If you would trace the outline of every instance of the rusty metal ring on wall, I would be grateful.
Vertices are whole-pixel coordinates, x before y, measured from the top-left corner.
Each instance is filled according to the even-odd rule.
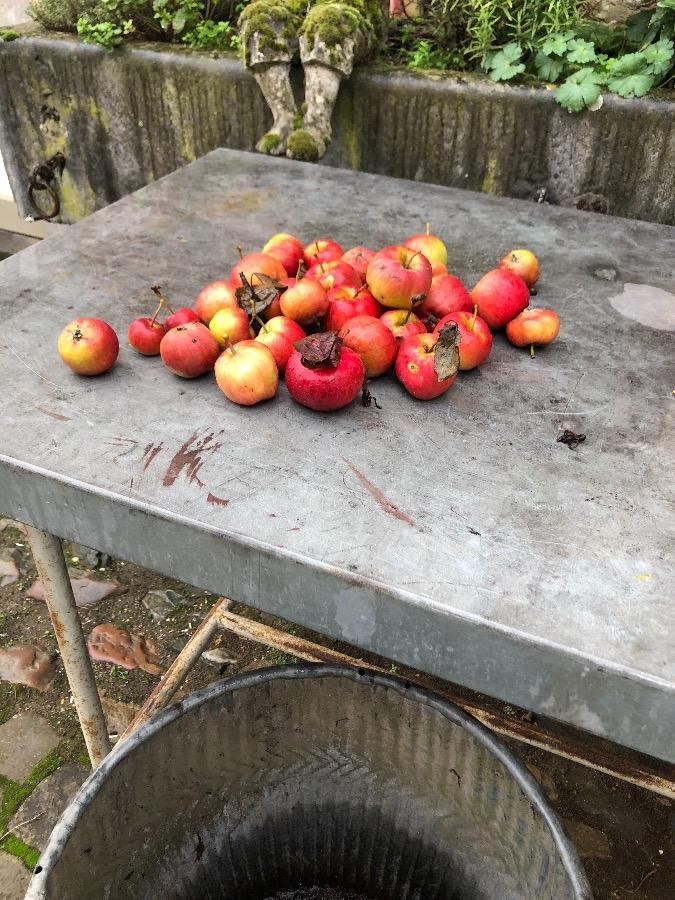
[[[36,221],[53,219],[60,213],[60,200],[56,192],[51,185],[43,182],[34,181],[29,184],[27,192],[29,201],[32,207],[38,214],[33,217]],[[45,212],[36,201],[34,195],[35,191],[45,191],[50,195],[52,202],[52,211]]]

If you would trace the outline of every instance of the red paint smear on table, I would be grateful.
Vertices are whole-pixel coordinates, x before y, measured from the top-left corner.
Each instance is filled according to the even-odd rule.
[[[143,470],[146,471],[153,461],[163,448],[163,444],[154,445],[151,443],[144,448],[143,465]]]
[[[203,487],[203,482],[198,478],[198,473],[203,463],[203,455],[217,451],[223,445],[219,442],[213,442],[214,434],[209,432],[204,438],[200,439],[195,431],[181,446],[170,462],[163,479],[163,485],[170,488],[182,472],[185,472],[188,481]]]
[[[355,475],[361,484],[369,493],[384,512],[412,527],[416,527],[414,521],[398,507],[388,499],[384,493],[377,487],[352,463],[347,460],[344,460]]]
[[[219,497],[215,495],[209,491],[207,495],[207,502],[213,505],[219,506],[223,507],[229,505],[229,500],[224,498]]]

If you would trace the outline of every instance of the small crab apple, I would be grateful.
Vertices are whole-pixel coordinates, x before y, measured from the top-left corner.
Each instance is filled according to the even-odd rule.
[[[417,334],[425,333],[427,330],[425,325],[418,316],[410,310],[393,309],[385,312],[380,316],[380,320],[390,329],[395,339],[399,343],[405,338]]]
[[[185,324],[190,321],[200,321],[200,318],[193,308],[186,307],[180,307],[180,308],[171,313],[165,320],[163,323],[166,331],[181,324]]]
[[[425,233],[413,235],[408,238],[404,241],[404,246],[420,252],[428,259],[432,267],[432,275],[441,274],[446,271],[447,262],[448,258],[446,246],[442,240],[434,235],[430,234],[430,226],[427,222]]]
[[[426,257],[421,253],[404,246],[389,246],[379,251],[372,259],[367,270],[366,280],[369,290],[384,307],[410,309],[425,297],[431,285],[432,275],[432,267]]]
[[[209,324],[209,329],[216,339],[221,349],[238,342],[252,338],[250,327],[249,318],[244,309],[239,308],[227,308],[220,310],[214,315]]]
[[[213,369],[214,364],[220,353],[220,349],[217,341],[207,327],[200,322],[190,322],[177,326],[166,333],[160,345],[160,355],[165,366],[176,375],[186,378],[196,378]]]
[[[320,238],[312,241],[304,247],[304,258],[305,264],[309,267],[317,263],[339,260],[344,254],[343,248],[336,242],[327,238]]]
[[[252,253],[242,257],[231,269],[229,283],[232,288],[236,289],[242,286],[242,274],[253,287],[259,286],[260,282],[256,275],[261,274],[278,281],[283,281],[287,276],[286,270],[280,261],[271,255],[264,253]]]
[[[299,280],[294,278],[285,279],[283,283],[288,289],[281,294],[279,303],[282,315],[302,324],[307,325],[320,318],[325,314],[328,308],[328,297],[326,291],[315,279],[306,277]]]
[[[339,333],[344,345],[358,353],[364,364],[367,377],[372,378],[380,376],[391,367],[396,357],[398,346],[395,338],[391,331],[381,319],[367,315],[361,315],[350,319],[342,328]]]
[[[143,317],[135,319],[129,324],[127,332],[127,340],[131,347],[142,355],[149,356],[159,355],[161,341],[167,329],[163,324],[158,321],[157,317],[165,302],[158,287],[151,289],[160,296],[159,302],[155,311],[151,317]]]
[[[442,318],[434,328],[434,332],[439,332],[443,326],[450,322],[456,323],[459,330],[459,369],[464,372],[475,368],[482,364],[488,357],[491,351],[493,342],[492,334],[485,321],[478,316],[477,312],[455,311]]]
[[[273,355],[280,374],[284,373],[288,359],[293,351],[295,342],[304,338],[306,334],[297,322],[284,316],[277,316],[261,323],[260,329],[255,339],[269,348]]]
[[[506,338],[514,345],[518,347],[530,346],[530,355],[534,358],[534,347],[548,344],[555,340],[558,335],[560,327],[560,318],[554,310],[542,308],[532,308],[524,310],[506,325]]]
[[[478,308],[478,314],[484,319],[491,330],[496,330],[504,327],[512,319],[528,306],[530,298],[529,288],[523,279],[508,269],[498,268],[488,272],[480,279],[471,292],[471,299]]]
[[[472,311],[473,305],[470,294],[460,279],[454,275],[447,273],[433,277],[430,288],[424,301],[417,306],[415,311],[420,318],[425,319],[432,317],[440,319],[451,313],[459,310]]]
[[[201,289],[195,301],[195,310],[199,318],[207,326],[217,311],[226,308],[238,308],[238,303],[234,291],[228,281],[219,280],[208,284]]]
[[[367,267],[374,256],[375,252],[367,247],[357,246],[347,251],[342,257],[342,261],[346,262],[356,271],[360,278],[362,283],[365,283]]]
[[[365,286],[358,288],[345,286],[343,287],[335,288],[328,292],[328,309],[324,322],[324,330],[329,331],[339,331],[345,323],[356,316],[363,315],[378,316],[381,308]]]
[[[337,260],[326,263],[320,263],[311,267],[306,273],[306,277],[313,278],[319,282],[325,291],[344,286],[350,286],[359,289],[362,285],[362,281],[354,269],[347,263],[341,260]]]
[[[273,236],[265,245],[262,250],[263,253],[274,257],[280,261],[289,277],[295,276],[299,265],[303,259],[304,253],[303,245],[297,238],[290,234],[286,233],[280,233]]]
[[[105,373],[115,364],[119,350],[119,343],[117,335],[112,327],[102,319],[82,317],[71,321],[61,332],[58,338],[57,347],[60,357],[71,370],[80,375],[93,376]]]
[[[505,268],[520,276],[530,288],[536,284],[540,276],[540,267],[537,257],[530,251],[526,249],[517,249],[509,252],[500,260],[500,268]]]
[[[244,340],[237,344],[227,347],[215,362],[215,375],[218,386],[229,400],[240,405],[250,406],[274,397],[277,391],[279,378],[276,362],[270,348],[255,340]]]
[[[365,380],[365,367],[359,355],[343,345],[341,340],[333,331],[309,336],[296,344],[287,364],[285,377],[287,389],[295,401],[315,411],[332,411],[345,407],[354,400],[361,390]]]
[[[459,365],[459,355],[457,351],[458,331],[456,324],[448,323],[440,332],[431,334],[427,333],[410,336],[401,342],[396,360],[395,371],[396,376],[410,394],[417,399],[429,400],[439,396],[447,391],[455,380]]]

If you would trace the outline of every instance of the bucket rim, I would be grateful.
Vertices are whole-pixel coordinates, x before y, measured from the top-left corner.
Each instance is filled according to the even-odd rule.
[[[172,703],[141,726],[111,751],[85,781],[57,822],[39,859],[24,900],[45,900],[48,879],[81,816],[102,787],[110,773],[145,740],[161,731],[185,713],[226,695],[280,679],[297,680],[312,678],[345,678],[359,684],[386,688],[432,709],[454,724],[464,729],[499,760],[547,825],[575,894],[575,900],[593,900],[592,892],[578,853],[563,824],[539,785],[527,768],[514,754],[500,737],[460,707],[431,690],[394,675],[359,667],[304,662],[299,664],[273,666],[238,674],[219,680]]]

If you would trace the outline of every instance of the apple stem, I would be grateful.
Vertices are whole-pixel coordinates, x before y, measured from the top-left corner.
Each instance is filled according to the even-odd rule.
[[[229,335],[225,334],[224,333],[223,337],[226,342],[226,348],[231,350],[233,354],[236,354],[236,348],[234,343],[230,340]]]
[[[152,317],[152,323],[155,323],[156,318],[163,306],[165,306],[171,315],[175,311],[171,308],[163,294],[159,285],[153,285],[151,289],[159,299],[159,304]]]
[[[530,350],[529,350],[531,358],[534,359],[535,357],[535,345],[533,344],[530,345]]]
[[[237,245],[236,249],[239,255],[240,260],[244,259],[243,249],[241,245]]]
[[[296,272],[296,277],[295,275],[296,280],[301,280],[302,275],[303,273],[304,265],[304,261],[305,260],[301,259],[298,264],[298,266]]]
[[[405,325],[406,324],[409,322],[410,316],[412,312],[412,306],[411,308],[407,310],[406,318],[405,319],[403,324]]]
[[[267,330],[264,321],[260,317],[255,308],[255,301],[251,298],[251,320],[256,322],[264,332]]]
[[[478,313],[478,306],[476,303],[474,306],[473,313],[473,317],[470,322],[469,325],[470,330],[473,330],[475,325],[476,320]]]
[[[430,224],[428,221],[426,224],[426,235],[429,236],[430,234]]]

